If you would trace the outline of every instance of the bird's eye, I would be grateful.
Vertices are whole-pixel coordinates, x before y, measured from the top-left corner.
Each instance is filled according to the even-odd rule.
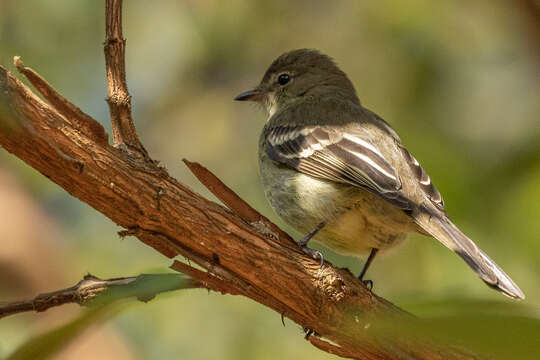
[[[280,74],[278,78],[278,82],[280,85],[284,85],[288,83],[289,82],[291,78],[289,74],[283,73],[285,74]]]

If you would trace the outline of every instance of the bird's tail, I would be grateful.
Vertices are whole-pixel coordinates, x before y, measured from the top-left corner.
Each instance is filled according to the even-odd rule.
[[[487,285],[509,297],[520,300],[525,298],[524,294],[508,275],[471,240],[464,234],[445,216],[433,216],[429,218],[417,219],[417,223],[426,231],[438,240],[444,245],[458,254],[477,274]]]

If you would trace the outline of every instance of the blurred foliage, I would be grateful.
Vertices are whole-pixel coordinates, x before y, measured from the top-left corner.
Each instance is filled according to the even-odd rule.
[[[453,220],[510,274],[528,296],[525,304],[536,310],[526,316],[537,317],[540,304],[540,108],[540,65],[527,21],[531,19],[511,2],[499,0],[436,2],[423,0],[403,1],[269,1],[165,0],[157,2],[130,1],[125,4],[124,31],[127,42],[127,71],[137,128],[148,151],[167,166],[171,174],[205,195],[210,196],[179,161],[183,158],[203,163],[265,215],[282,225],[266,203],[258,177],[256,147],[265,114],[231,99],[258,82],[273,59],[286,50],[303,47],[317,48],[334,57],[356,86],[361,102],[391,123],[409,149],[420,160],[445,198],[447,209]],[[113,321],[142,359],[180,357],[187,359],[271,359],[278,357],[313,360],[333,358],[304,343],[298,326],[282,327],[278,314],[242,298],[191,291],[187,297],[168,296],[125,312]],[[102,47],[104,36],[103,3],[94,1],[0,1],[0,63],[13,71],[12,56],[20,55],[27,66],[33,67],[69,99],[110,128],[105,101],[106,85]],[[65,270],[66,283],[77,280],[86,270],[103,277],[126,276],[165,268],[170,262],[136,240],[116,241],[116,227],[111,222],[5,152],[0,152],[0,166],[14,173],[25,188],[62,229],[66,239],[47,245],[64,249],[71,254]],[[501,300],[501,296],[485,287],[460,259],[429,238],[414,235],[404,245],[375,262],[368,275],[375,283],[375,292],[423,317],[430,307],[416,306],[437,299]],[[32,333],[32,316],[5,320],[0,323],[0,355],[9,353]],[[470,317],[499,339],[514,326],[501,310],[494,321]],[[363,261],[339,256],[324,248],[326,258],[357,273]],[[474,329],[476,325],[444,318],[456,328]],[[454,302],[448,301],[440,316],[446,318]],[[0,285],[0,297],[11,292]],[[539,329],[531,325],[525,333]]]
[[[533,318],[514,314],[512,310],[506,313],[492,311],[488,314],[482,311],[475,312],[470,309],[464,309],[454,303],[445,303],[445,314],[435,317],[424,318],[416,322],[380,321],[369,326],[369,331],[380,334],[391,339],[400,338],[401,334],[408,334],[421,339],[425,339],[441,344],[450,344],[474,353],[484,355],[491,359],[506,360],[506,359],[537,360],[540,349],[540,320]],[[478,310],[483,304],[479,302],[468,302],[466,305]],[[456,312],[452,314],[447,314],[448,308]]]
[[[407,309],[423,313],[423,318],[407,317],[403,318],[389,317],[379,317],[374,322],[372,318],[363,319],[361,314],[350,313],[355,328],[361,328],[360,337],[363,333],[368,336],[377,335],[382,342],[385,338],[388,342],[414,340],[440,347],[448,346],[465,354],[473,354],[485,356],[482,358],[503,360],[507,359],[536,360],[540,351],[540,319],[538,319],[538,310],[530,306],[513,304],[497,301],[468,301],[454,298],[413,304],[408,304]]]
[[[113,305],[103,305],[92,308],[68,323],[29,340],[20,347],[5,360],[43,360],[51,358],[56,355],[72,341],[90,327],[113,317],[114,314],[117,313],[119,308]]]
[[[403,318],[403,322],[393,317],[388,319],[380,318],[374,323],[370,321],[366,323],[356,317],[358,326],[363,326],[367,335],[376,335],[391,342],[397,339],[407,337],[433,344],[456,346],[465,351],[490,356],[490,358],[503,360],[511,358],[518,358],[522,360],[536,360],[540,349],[540,320],[530,316],[532,311],[523,306],[510,306],[506,303],[498,302],[475,302],[458,300],[422,304],[423,309],[431,309],[432,315],[422,319]],[[67,324],[51,330],[27,341],[5,360],[30,360],[51,358],[58,353],[71,341],[82,334],[87,328],[111,318],[128,305],[119,303],[95,306]],[[239,358],[246,357],[246,353],[251,352],[249,347],[242,343],[237,348]],[[254,341],[253,356],[260,357],[256,348],[258,342]],[[201,356],[206,352],[199,350],[197,356]],[[235,342],[233,338],[227,340]]]

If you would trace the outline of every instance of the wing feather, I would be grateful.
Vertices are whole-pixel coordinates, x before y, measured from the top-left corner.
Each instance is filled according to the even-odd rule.
[[[412,154],[408,150],[403,147],[401,147],[402,152],[410,167],[417,180],[420,187],[426,195],[439,210],[444,210],[444,202],[440,193],[431,181],[430,177]]]
[[[270,159],[287,165],[311,176],[342,183],[346,183],[364,188],[382,197],[404,209],[410,209],[409,201],[400,192],[402,186],[397,172],[372,142],[353,132],[343,132],[330,126],[285,126],[281,125],[270,129],[265,141],[265,150]]]

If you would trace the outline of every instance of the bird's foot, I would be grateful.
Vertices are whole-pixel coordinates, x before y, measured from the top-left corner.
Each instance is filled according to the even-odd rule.
[[[364,280],[360,279],[367,288],[371,291],[373,288],[373,281],[371,280]]]
[[[319,337],[320,335],[313,330],[308,328],[303,328],[305,334],[304,338],[308,341],[310,336],[314,336]]]
[[[305,245],[301,246],[301,248],[303,252],[309,255],[314,259],[316,260],[319,259],[320,261],[320,267],[322,267],[324,262],[324,259],[322,253],[319,251],[309,248]]]
[[[324,261],[322,253],[316,250],[311,249],[307,247],[307,245],[311,238],[319,231],[325,226],[325,222],[321,222],[311,231],[302,238],[298,243],[298,244],[301,248],[303,252],[309,255],[316,260],[320,258],[320,266],[321,268],[324,262]]]
[[[373,288],[373,281],[371,280],[363,280],[364,275],[366,274],[367,270],[378,252],[378,248],[373,248],[371,251],[369,256],[361,272],[358,277],[359,280],[363,282],[366,287],[371,291]]]

